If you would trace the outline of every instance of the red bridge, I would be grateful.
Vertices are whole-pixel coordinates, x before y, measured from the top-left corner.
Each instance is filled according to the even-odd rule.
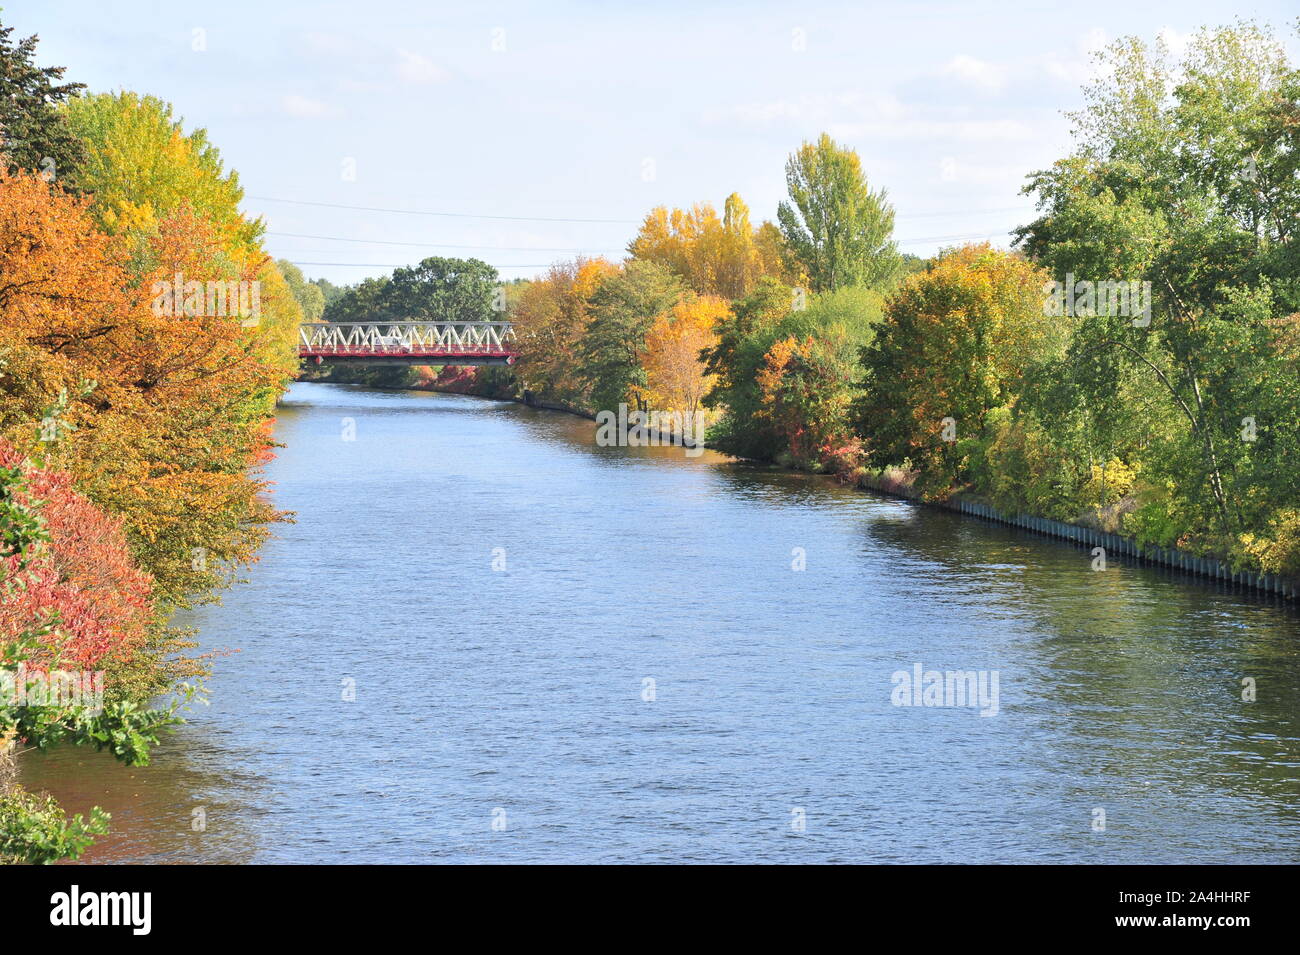
[[[317,363],[459,365],[487,365],[512,364],[516,357],[513,328],[509,322],[403,322],[344,323],[309,323],[300,325],[299,356]]]

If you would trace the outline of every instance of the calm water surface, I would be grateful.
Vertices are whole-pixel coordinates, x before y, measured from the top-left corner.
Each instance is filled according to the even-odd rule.
[[[69,751],[24,758],[23,779],[81,811],[97,803],[113,813],[113,832],[85,856],[93,862],[1245,862],[1300,862],[1297,756],[1300,733],[1300,622],[1293,610],[1156,570],[1118,565],[1093,573],[1087,552],[1008,529],[838,487],[823,479],[773,472],[675,449],[598,449],[590,421],[470,398],[298,383],[281,409],[277,438],[286,445],[269,469],[279,506],[297,513],[297,523],[280,526],[244,585],[188,617],[209,649],[238,651],[218,660],[208,707],[199,708],[145,769],[122,768],[105,755]],[[1000,711],[891,705],[893,672],[923,668],[999,671]],[[1243,676],[1257,680],[1258,701],[1240,701]],[[1092,831],[1095,808],[1106,810],[1105,832]],[[355,421],[355,441],[341,440],[347,418]],[[197,808],[206,813],[206,831],[191,826]]]

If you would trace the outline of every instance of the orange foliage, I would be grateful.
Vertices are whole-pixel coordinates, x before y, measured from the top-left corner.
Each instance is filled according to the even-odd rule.
[[[161,221],[139,283],[130,278],[124,248],[95,229],[86,204],[30,175],[0,176],[0,347],[0,433],[25,453],[72,475],[77,487],[98,505],[124,517],[135,557],[155,577],[160,598],[175,604],[223,582],[222,561],[250,561],[275,511],[259,496],[263,486],[246,472],[267,453],[266,416],[284,381],[284,359],[276,359],[258,327],[243,327],[240,316],[157,314],[155,282],[172,283],[178,272],[187,281],[252,281],[263,264],[243,265],[226,255],[212,227],[183,206]]]

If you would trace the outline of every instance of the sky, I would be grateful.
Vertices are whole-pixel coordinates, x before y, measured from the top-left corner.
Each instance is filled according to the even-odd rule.
[[[130,89],[170,101],[188,129],[204,127],[246,189],[245,212],[265,219],[269,252],[300,264],[306,275],[349,284],[434,255],[482,258],[509,278],[529,277],[578,254],[620,256],[646,213],[656,205],[682,206],[741,193],[755,222],[776,217],[788,154],[824,131],[858,152],[872,188],[884,188],[897,213],[895,236],[904,251],[924,256],[965,240],[1009,244],[1009,229],[1032,219],[1033,199],[1019,194],[1027,175],[1070,152],[1067,112],[1080,106],[1093,51],[1121,36],[1163,37],[1176,52],[1197,28],[1249,18],[1272,26],[1298,60],[1294,2],[1051,2],[729,3],[461,2],[223,0],[219,2],[91,0],[0,0],[0,22],[41,38],[36,59],[97,91]]]

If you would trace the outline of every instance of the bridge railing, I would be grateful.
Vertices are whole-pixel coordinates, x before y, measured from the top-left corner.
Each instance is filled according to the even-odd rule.
[[[384,322],[332,323],[328,322],[306,323],[300,326],[299,351],[305,355],[507,355],[513,353],[514,332],[510,322],[431,322],[398,321]]]

